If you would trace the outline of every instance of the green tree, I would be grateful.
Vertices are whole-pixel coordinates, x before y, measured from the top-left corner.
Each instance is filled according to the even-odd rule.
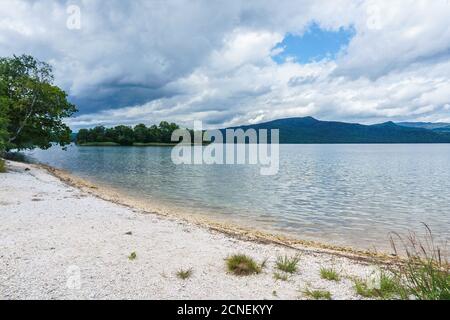
[[[79,144],[83,144],[84,143],[89,142],[89,130],[85,129],[80,129],[78,133],[76,138],[76,142]]]
[[[29,55],[23,55],[10,58],[0,58],[0,109],[4,109],[3,123],[6,123],[7,138],[4,142],[6,150],[13,149],[31,149],[37,147],[44,149],[49,148],[53,142],[63,146],[69,144],[71,131],[69,127],[63,123],[63,119],[69,117],[76,112],[75,106],[68,102],[66,93],[53,84],[53,75],[51,66],[46,63],[38,61]]]
[[[0,157],[6,148],[7,143],[9,134],[8,135],[7,126],[8,122],[7,118],[6,105],[7,98],[5,96],[1,95],[0,96]],[[7,84],[2,81],[0,81],[0,93],[5,92],[5,86]]]
[[[180,127],[174,123],[163,122],[159,126],[153,125],[148,128],[143,124],[139,124],[132,128],[128,126],[121,125],[113,128],[106,128],[102,126],[98,126],[90,129],[83,129],[79,130],[76,141],[79,144],[87,143],[112,142],[124,145],[131,145],[136,142],[143,143],[160,142],[167,143],[171,143],[171,136],[173,131]]]
[[[98,126],[91,130],[92,140],[98,142],[105,142],[106,140],[105,133],[106,135],[106,130],[104,126]]]
[[[114,129],[117,133],[117,142],[121,145],[132,145],[134,142],[134,134],[133,129],[127,126],[122,125],[114,128]]]
[[[118,138],[118,134],[115,129],[116,128],[107,128],[105,132],[105,138],[106,142],[116,142],[117,144]]]
[[[6,148],[6,144],[8,140],[7,123],[6,112],[7,111],[2,109],[4,109],[0,103],[0,157],[3,150],[7,149]]]
[[[149,129],[148,127],[149,142],[161,142],[161,133],[159,129],[156,125],[152,125]]]
[[[148,129],[144,124],[140,124],[134,127],[134,134],[135,142],[142,143],[146,143],[150,142],[149,139],[149,134]]]
[[[169,143],[171,142],[171,138],[173,131],[179,129],[179,126],[174,123],[169,123],[165,121],[162,121],[159,126],[159,128],[161,136],[161,142],[165,143]]]

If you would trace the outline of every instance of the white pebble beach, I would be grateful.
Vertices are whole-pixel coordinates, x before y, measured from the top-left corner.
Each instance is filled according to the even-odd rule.
[[[305,289],[330,291],[333,299],[362,299],[355,293],[353,277],[367,278],[375,268],[368,263],[340,255],[307,248],[294,249],[275,244],[267,244],[243,240],[181,219],[143,212],[134,208],[107,201],[65,183],[44,169],[37,166],[7,161],[8,172],[0,175],[0,299],[270,299],[309,299],[304,293]],[[229,255],[242,253],[250,256],[259,262],[269,259],[260,274],[249,276],[235,276],[227,271],[225,260]],[[301,256],[297,272],[290,276],[288,281],[275,280],[277,256]],[[333,268],[340,273],[342,279],[338,282],[321,279],[320,272],[321,267]],[[176,274],[180,269],[192,269],[192,276],[185,280],[179,279]],[[133,261],[128,258],[133,251],[137,254]]]

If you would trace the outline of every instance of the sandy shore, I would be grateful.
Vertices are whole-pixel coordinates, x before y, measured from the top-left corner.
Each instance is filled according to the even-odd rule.
[[[8,172],[0,176],[0,299],[307,299],[303,292],[306,288],[331,291],[333,299],[359,299],[354,290],[352,277],[366,278],[373,273],[374,266],[354,256],[346,257],[342,252],[297,245],[295,249],[282,244],[264,243],[239,239],[223,232],[217,228],[210,228],[173,216],[165,216],[145,212],[138,206],[132,207],[108,201],[59,179],[40,167],[8,161]],[[268,259],[262,274],[246,277],[237,277],[228,273],[225,266],[225,258],[236,253],[244,253],[261,262]],[[274,280],[276,258],[280,256],[300,254],[299,270],[286,281]],[[343,280],[336,282],[320,279],[321,267],[332,267],[340,272]],[[193,273],[190,279],[182,280],[176,276],[176,271],[192,267]],[[132,252],[136,252],[137,257],[134,261],[127,258]]]

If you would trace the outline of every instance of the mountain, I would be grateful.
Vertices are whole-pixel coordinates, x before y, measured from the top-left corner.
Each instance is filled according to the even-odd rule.
[[[446,126],[433,129],[433,131],[443,133],[450,133],[450,125]]]
[[[437,129],[448,127],[450,128],[450,123],[440,123],[422,122],[399,122],[401,123],[396,123],[397,125],[407,127],[418,128],[434,130]]]
[[[252,125],[236,127],[230,129],[241,129],[245,130],[250,129],[280,129],[280,143],[288,144],[337,143],[450,143],[450,132],[438,132],[427,129],[402,126],[389,122],[373,125],[365,125],[350,123],[327,121],[321,121],[311,117],[306,117],[302,118],[293,118],[283,119]]]

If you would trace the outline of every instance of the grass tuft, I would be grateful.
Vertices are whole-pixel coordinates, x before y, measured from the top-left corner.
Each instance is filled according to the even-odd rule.
[[[374,297],[373,292],[370,290],[368,288],[367,282],[362,280],[363,279],[355,279],[354,282],[354,287],[357,294],[363,297],[369,298]]]
[[[330,292],[329,291],[321,290],[311,290],[307,288],[304,292],[304,294],[308,297],[312,299],[319,300],[331,300],[332,298],[332,296]]]
[[[276,263],[276,268],[287,273],[295,273],[297,270],[297,266],[300,260],[301,259],[297,256],[291,257],[286,256],[282,257],[278,257]]]
[[[275,280],[284,281],[288,281],[289,279],[289,274],[282,272],[284,273],[275,272],[274,274],[274,278]]]
[[[321,278],[326,280],[339,282],[341,278],[337,271],[332,268],[321,268],[320,273]]]
[[[254,274],[259,274],[261,271],[261,266],[252,259],[252,258],[242,254],[238,254],[230,257],[226,259],[227,270],[235,275],[242,276],[246,276]]]
[[[185,280],[191,277],[193,273],[193,272],[192,268],[190,268],[185,270],[181,269],[179,271],[178,270],[176,274],[179,279]]]
[[[128,259],[132,261],[136,259],[137,257],[137,256],[136,252],[132,252],[128,257]]]
[[[406,256],[406,259],[400,261],[396,264],[392,264],[381,268],[380,276],[376,285],[369,285],[368,282],[360,279],[355,280],[354,286],[357,293],[362,296],[369,298],[394,299],[441,300],[450,300],[450,268],[448,262],[442,259],[441,250],[435,243],[430,228],[424,223],[426,231],[425,237],[419,239],[414,233],[410,233],[408,237],[404,238],[394,233],[396,242],[391,235],[391,244],[396,256]],[[401,242],[401,247],[396,243]]]
[[[424,239],[419,239],[413,232],[405,239],[395,233],[396,240],[401,243],[401,247],[406,254],[407,258],[406,262],[397,266],[391,266],[390,271],[394,274],[400,290],[399,291],[402,299],[408,299],[410,298],[422,300],[450,300],[450,267],[447,261],[442,258],[440,247],[435,244],[431,230],[425,223],[424,226],[426,231]],[[396,255],[399,255],[398,244],[391,235],[391,245]]]
[[[375,298],[388,299],[399,298],[402,296],[401,291],[402,290],[401,285],[398,281],[394,275],[390,275],[383,271],[381,271],[378,283],[376,286],[369,284],[367,280],[356,279],[354,282],[354,286],[356,291],[360,296],[368,298]]]

